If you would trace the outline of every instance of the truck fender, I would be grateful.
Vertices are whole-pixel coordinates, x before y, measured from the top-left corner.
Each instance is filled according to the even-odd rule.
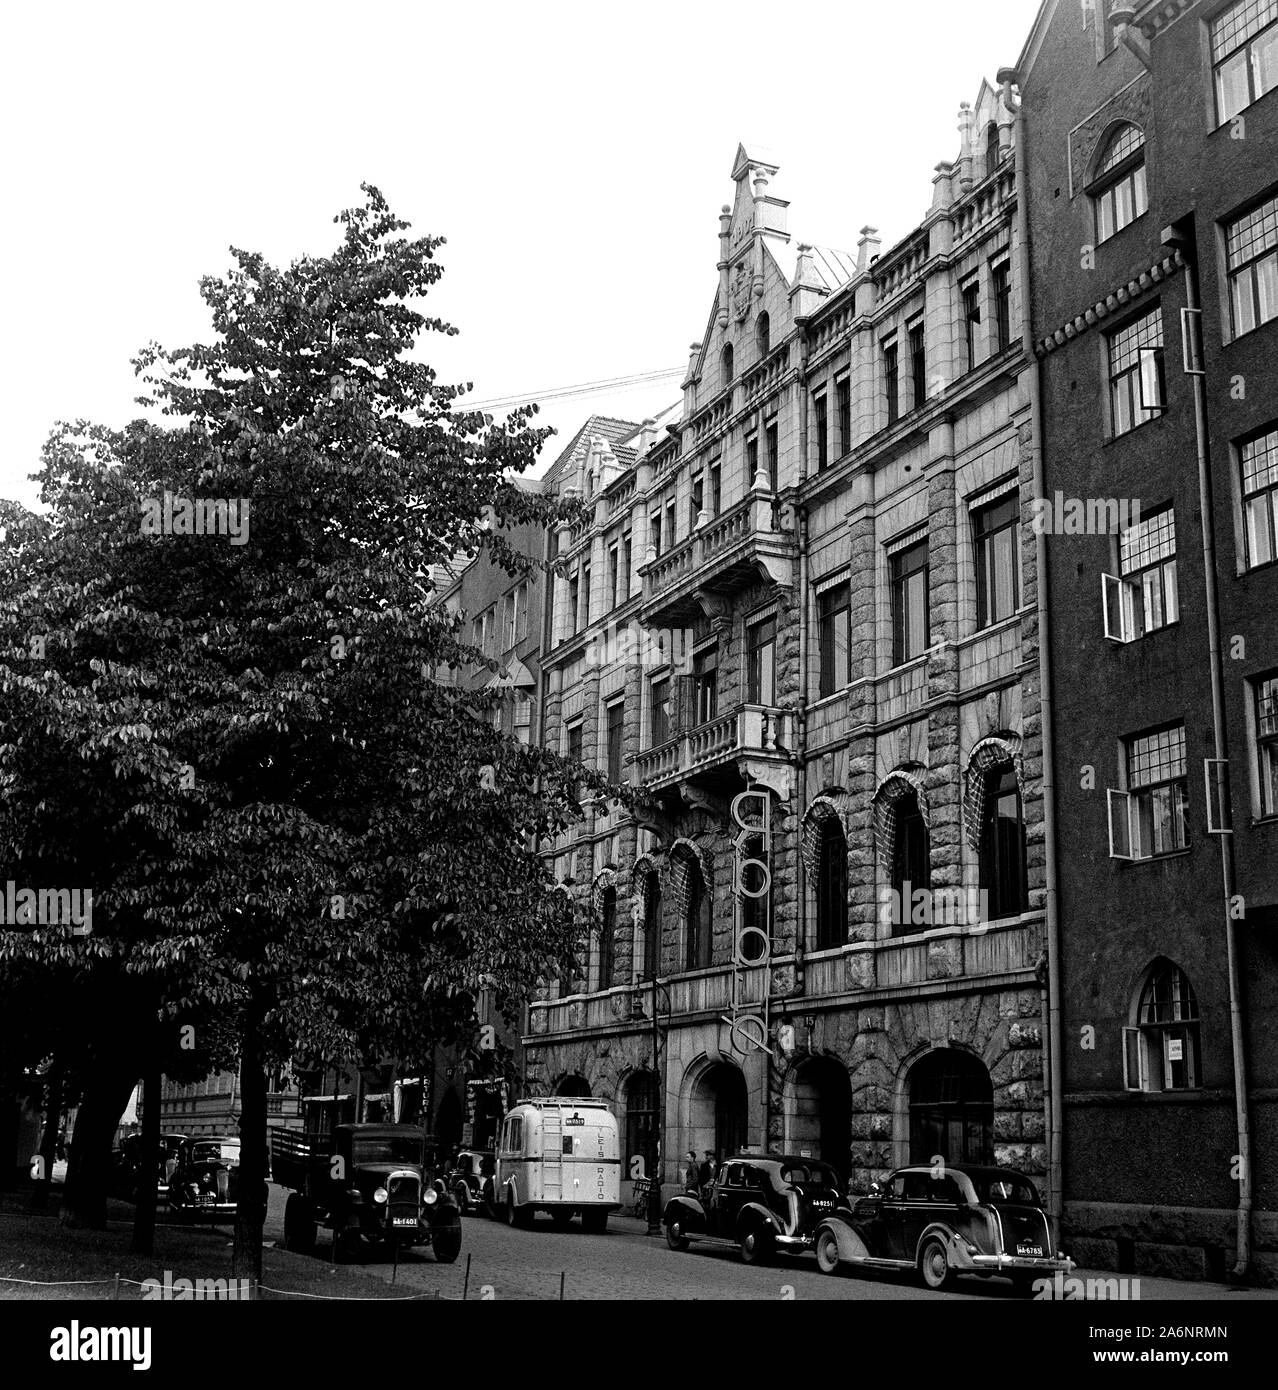
[[[966,1242],[949,1226],[940,1222],[929,1225],[921,1234],[916,1252],[916,1261],[925,1241],[934,1236],[941,1238],[946,1245],[948,1258],[951,1268],[958,1270],[970,1270],[976,1267],[966,1247]]]
[[[770,1226],[777,1234],[784,1234],[784,1225],[778,1216],[767,1207],[760,1203],[747,1203],[741,1209],[737,1223],[737,1230],[743,1230],[748,1224],[761,1223]]]
[[[704,1232],[706,1228],[706,1218],[704,1208],[700,1201],[690,1196],[676,1196],[667,1201],[663,1214],[663,1224],[667,1224],[673,1218],[678,1219],[684,1231],[692,1233]]]
[[[862,1238],[854,1229],[848,1221],[834,1217],[823,1220],[818,1226],[815,1234],[819,1236],[822,1231],[830,1231],[836,1240],[840,1262],[859,1263],[872,1257]]]

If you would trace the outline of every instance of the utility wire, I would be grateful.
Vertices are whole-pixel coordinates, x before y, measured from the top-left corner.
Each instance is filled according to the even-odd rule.
[[[480,402],[460,401],[462,408],[470,410],[483,410],[534,402],[561,399],[656,384],[683,375],[687,369],[680,367],[652,371],[620,377],[506,395]]]

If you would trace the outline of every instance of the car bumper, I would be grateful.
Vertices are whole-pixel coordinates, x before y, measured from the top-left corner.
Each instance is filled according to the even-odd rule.
[[[238,1210],[236,1201],[216,1202],[205,1202],[177,1199],[172,1204],[177,1208],[195,1214],[207,1216],[234,1216]]]
[[[804,1235],[791,1235],[777,1234],[774,1239],[775,1246],[781,1250],[802,1252],[812,1250],[815,1246],[815,1233]]]
[[[1032,1273],[1047,1275],[1059,1272],[1068,1274],[1075,1266],[1075,1262],[1068,1257],[1036,1257],[1004,1254],[993,1255],[983,1254],[966,1256],[969,1263],[964,1266],[976,1272],[993,1274]]]

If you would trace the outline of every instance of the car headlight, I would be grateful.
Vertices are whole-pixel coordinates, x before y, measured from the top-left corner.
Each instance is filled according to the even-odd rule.
[[[388,1199],[388,1190],[383,1186],[376,1189],[373,1195],[373,1200],[378,1203],[385,1203]]]
[[[423,1202],[427,1205],[432,1205],[438,1201],[438,1193],[432,1188],[425,1190],[423,1197]]]

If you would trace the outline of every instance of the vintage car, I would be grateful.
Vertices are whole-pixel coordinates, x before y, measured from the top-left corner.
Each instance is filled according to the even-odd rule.
[[[461,1250],[461,1215],[442,1179],[436,1179],[433,1145],[421,1129],[407,1124],[338,1124],[326,1133],[270,1130],[273,1181],[292,1189],[284,1210],[285,1248],[305,1253],[313,1252],[318,1225],[332,1229],[337,1250],[431,1245],[437,1262],[453,1263]]]
[[[495,1159],[493,1153],[473,1150],[462,1150],[458,1154],[445,1182],[454,1196],[462,1213],[485,1213],[485,1183],[491,1183],[495,1170]]]
[[[112,1156],[111,1188],[113,1195],[136,1202],[140,1185],[141,1157],[143,1138],[139,1132],[124,1137]],[[189,1142],[188,1136],[174,1133],[160,1134],[160,1152],[156,1170],[157,1198],[164,1201],[169,1195],[170,1176],[180,1162]]]
[[[1015,1170],[981,1166],[937,1164],[900,1168],[847,1211],[838,1212],[818,1225],[815,1246],[819,1269],[833,1274],[843,1265],[873,1269],[916,1270],[930,1289],[944,1289],[959,1274],[1008,1276],[1022,1292],[1031,1292],[1035,1280],[1073,1269],[1073,1262],[1061,1253],[1053,1254],[1048,1221],[1033,1182]]]
[[[176,1218],[233,1216],[237,1207],[241,1140],[234,1136],[198,1136],[189,1140],[170,1179],[168,1199],[170,1212]]]
[[[799,1253],[813,1248],[817,1226],[845,1206],[837,1173],[827,1165],[806,1157],[742,1154],[729,1157],[721,1166],[716,1179],[702,1189],[701,1198],[685,1192],[666,1203],[663,1218],[669,1248],[684,1251],[692,1241],[707,1240],[738,1245],[745,1263],[764,1263],[776,1253]]]

